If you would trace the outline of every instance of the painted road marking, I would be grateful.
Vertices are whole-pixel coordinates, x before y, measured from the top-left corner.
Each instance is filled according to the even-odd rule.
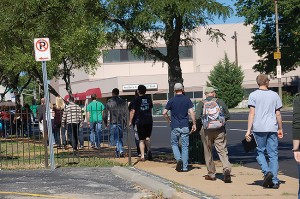
[[[67,199],[66,197],[58,196],[53,196],[41,194],[26,193],[22,192],[24,193],[20,192],[4,192],[0,191],[0,194],[13,195],[19,195],[26,196],[41,197],[52,198],[63,199]]]

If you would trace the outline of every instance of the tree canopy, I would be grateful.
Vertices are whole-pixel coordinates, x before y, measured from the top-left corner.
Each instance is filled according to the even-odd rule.
[[[212,86],[218,89],[217,93],[217,97],[223,100],[229,108],[232,108],[237,106],[239,102],[243,101],[244,91],[242,85],[244,77],[244,74],[241,68],[241,66],[237,66],[234,62],[232,63],[231,63],[228,58],[226,53],[224,59],[220,60],[218,63],[210,73],[209,77],[208,75],[209,82],[207,82],[207,86]]]
[[[254,35],[250,43],[259,56],[263,56],[253,68],[261,73],[276,74],[276,60],[274,60],[273,54],[276,50],[275,7],[274,1],[268,0],[236,0],[237,15],[245,17],[245,24],[248,25],[253,24],[252,32]],[[281,49],[280,50],[282,54],[281,59],[282,72],[285,73],[295,69],[299,66],[300,48],[299,44],[300,38],[300,0],[287,0],[289,1],[278,0],[278,12],[279,20],[278,18],[280,45]]]
[[[201,25],[201,28],[206,28],[206,33],[212,37],[210,38],[218,40],[224,36],[220,31],[216,29],[208,28],[208,23],[214,22],[215,16],[225,20],[232,12],[231,8],[220,3],[215,0],[200,1],[196,0],[183,1],[173,0],[99,0],[99,9],[95,12],[102,16],[106,25],[106,29],[109,33],[108,40],[113,41],[113,45],[118,44],[125,45],[129,49],[137,56],[149,57],[157,61],[161,61],[168,64],[169,97],[173,97],[173,89],[176,82],[183,82],[182,73],[179,57],[179,46],[190,45],[197,41],[201,38],[193,38],[192,33],[197,30]],[[157,50],[159,43],[159,39],[162,39],[167,48],[167,52],[163,53]]]
[[[70,79],[73,69],[81,69],[88,73],[93,73],[98,64],[98,58],[102,52],[98,49],[105,45],[104,34],[101,28],[101,20],[97,17],[88,12],[88,7],[96,6],[90,0],[67,0],[63,1],[57,0],[48,1],[38,0],[17,0],[13,1],[7,0],[2,0],[0,3],[0,49],[1,71],[0,78],[7,81],[2,81],[4,86],[12,86],[13,89],[22,92],[18,76],[23,75],[27,75],[29,80],[34,80],[38,79],[41,85],[43,85],[41,62],[35,62],[33,48],[33,39],[36,38],[48,37],[50,39],[51,53],[52,60],[47,63],[47,70],[49,79],[56,77],[62,77],[66,83],[66,89],[71,95]],[[55,95],[59,95],[50,85],[49,90]]]

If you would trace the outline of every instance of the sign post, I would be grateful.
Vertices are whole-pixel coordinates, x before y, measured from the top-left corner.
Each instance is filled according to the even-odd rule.
[[[52,171],[55,169],[54,154],[53,144],[54,142],[52,132],[52,128],[50,111],[49,100],[48,81],[47,74],[46,61],[50,61],[51,59],[49,38],[36,38],[34,40],[35,60],[38,61],[42,61],[43,83],[44,81],[44,96],[46,103],[46,117],[48,133],[49,146],[50,150],[50,167]],[[48,167],[48,163],[46,166]]]
[[[281,57],[280,48],[279,35],[278,18],[278,2],[279,1],[275,0],[275,13],[276,31],[276,48],[277,50],[275,54],[274,52],[274,59],[277,59],[277,64],[276,68],[278,83],[278,93],[281,100],[282,100],[282,92],[281,73],[281,66],[280,61]]]

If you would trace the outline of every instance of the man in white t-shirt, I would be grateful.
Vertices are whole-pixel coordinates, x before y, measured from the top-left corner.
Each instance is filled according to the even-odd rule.
[[[269,83],[269,79],[267,75],[259,74],[256,79],[259,89],[253,92],[249,95],[248,106],[250,109],[248,119],[248,127],[247,131],[245,135],[247,141],[251,140],[250,133],[251,135],[251,129],[253,126],[253,132],[257,145],[257,161],[261,168],[263,175],[264,173],[263,187],[270,188],[279,189],[278,168],[278,138],[283,138],[282,121],[280,110],[282,107],[282,103],[277,93],[268,89]],[[266,149],[269,159],[269,165],[264,153]]]

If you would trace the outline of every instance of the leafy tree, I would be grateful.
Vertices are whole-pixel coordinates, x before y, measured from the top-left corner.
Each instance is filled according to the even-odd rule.
[[[261,73],[276,74],[276,61],[273,57],[273,53],[276,51],[275,6],[274,1],[268,0],[237,0],[235,5],[237,8],[237,15],[245,17],[245,25],[253,25],[252,30],[254,34],[250,43],[258,55],[263,57],[253,68]],[[299,66],[300,48],[299,44],[300,38],[300,0],[287,0],[289,1],[278,0],[279,28],[282,57],[281,60],[282,72],[285,73],[295,69]]]
[[[99,18],[91,14],[86,8],[92,5],[89,0],[67,0],[63,1],[57,0],[48,1],[38,0],[17,0],[13,1],[7,0],[0,0],[0,55],[1,65],[4,69],[0,75],[5,77],[7,81],[6,86],[11,86],[21,94],[22,88],[18,77],[22,74],[28,76],[28,80],[38,80],[43,89],[43,79],[41,66],[41,62],[35,62],[33,55],[33,38],[49,37],[51,46],[51,61],[47,62],[47,66],[48,78],[61,77],[66,81],[66,89],[71,95],[70,77],[73,76],[72,69],[81,69],[88,73],[93,73],[98,64],[98,58],[100,54],[99,48],[105,43],[104,37]],[[49,91],[55,95],[59,94],[49,84]]]
[[[102,16],[107,28],[108,36],[108,40],[113,42],[113,44],[122,44],[126,43],[128,49],[130,49],[135,55],[153,59],[155,61],[161,61],[168,64],[169,97],[173,97],[173,90],[175,82],[183,82],[182,73],[179,57],[179,45],[188,46],[201,39],[199,38],[193,38],[192,33],[200,27],[206,28],[206,33],[216,40],[225,36],[217,29],[207,28],[208,22],[213,22],[215,16],[225,19],[232,13],[232,9],[228,6],[219,3],[215,0],[208,0],[204,1],[194,0],[183,1],[173,0],[100,0],[95,14]],[[158,44],[158,39],[163,39],[167,49],[165,54],[157,50]],[[94,8],[92,8],[91,12],[94,12]]]
[[[229,108],[232,108],[238,105],[238,103],[242,101],[244,93],[244,91],[242,87],[244,76],[241,66],[237,66],[234,62],[231,63],[228,58],[226,53],[225,58],[218,62],[218,63],[210,73],[209,77],[208,78],[210,82],[206,82],[208,86],[212,86],[218,89],[217,95],[220,98],[226,103]]]

